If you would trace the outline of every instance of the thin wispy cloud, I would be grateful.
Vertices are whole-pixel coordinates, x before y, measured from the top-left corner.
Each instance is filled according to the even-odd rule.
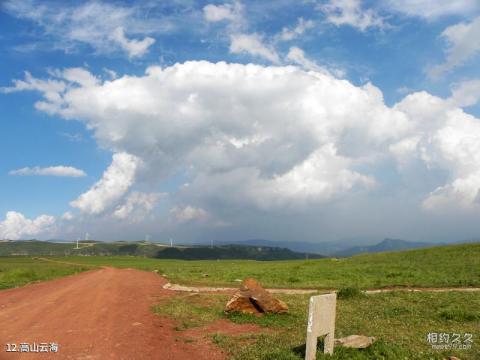
[[[237,34],[231,35],[230,40],[231,41],[229,49],[231,53],[237,54],[241,54],[245,53],[255,57],[263,58],[271,62],[276,64],[280,63],[280,58],[273,46],[266,45],[263,38],[258,34],[255,33],[251,34]]]
[[[410,16],[425,18],[429,20],[434,20],[440,17],[455,15],[470,16],[480,10],[480,2],[477,0],[451,0],[447,1],[429,0],[388,0],[381,3],[385,8],[387,10],[392,10]]]
[[[302,17],[300,17],[297,24],[292,27],[284,27],[281,32],[277,35],[277,39],[283,41],[290,41],[302,36],[305,32],[314,27],[315,25],[314,21],[310,20],[306,20]]]
[[[362,0],[330,0],[328,1],[318,6],[318,7],[325,15],[327,21],[337,26],[341,26],[346,25],[351,26],[361,31],[365,31],[370,28],[383,28],[388,27],[388,25],[383,17],[378,14],[377,11],[371,8],[362,8]]]
[[[3,5],[3,9],[13,16],[35,23],[42,32],[37,41],[44,46],[49,42],[51,48],[61,49],[67,52],[78,51],[79,46],[89,46],[95,53],[104,54],[122,51],[130,58],[142,57],[156,41],[151,35],[167,32],[174,26],[168,19],[154,19],[144,17],[148,10],[138,6],[132,6],[128,7],[100,1],[89,1],[78,5],[71,3],[47,3],[34,0],[25,1],[8,1]]]
[[[74,167],[68,166],[59,166],[41,167],[35,166],[37,167],[26,167],[19,169],[10,171],[8,175],[17,176],[45,176],[68,177],[83,177],[87,174],[82,170]]]
[[[453,70],[453,69],[462,65],[471,59],[480,54],[480,16],[469,22],[462,22],[448,27],[442,32],[441,36],[446,42],[446,47],[445,52],[446,58],[444,63],[432,67],[428,71],[430,75],[436,77]]]

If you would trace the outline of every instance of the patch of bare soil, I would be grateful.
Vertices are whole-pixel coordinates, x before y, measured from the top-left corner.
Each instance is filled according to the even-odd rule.
[[[271,333],[270,329],[263,328],[253,324],[237,324],[225,319],[218,319],[210,324],[200,327],[190,328],[179,333],[179,336],[183,341],[188,342],[201,344],[210,341],[211,335],[216,334],[235,336],[246,335],[247,338],[239,340],[246,344],[251,343],[256,341],[254,337],[248,339],[248,335],[253,335],[263,333]]]

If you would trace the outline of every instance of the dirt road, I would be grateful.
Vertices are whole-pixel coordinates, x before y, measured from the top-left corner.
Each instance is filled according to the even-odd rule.
[[[185,342],[174,328],[175,324],[174,320],[160,318],[151,312],[150,307],[164,297],[172,296],[173,292],[162,289],[166,281],[156,274],[137,270],[105,268],[46,282],[34,284],[19,288],[0,291],[0,359],[126,359],[130,360],[141,359],[158,360],[179,359],[225,359],[225,354],[211,344],[207,338],[200,337],[194,342]],[[18,351],[21,343],[35,344],[46,343],[54,343],[58,344],[58,352],[36,353],[5,352],[7,344],[16,344]]]

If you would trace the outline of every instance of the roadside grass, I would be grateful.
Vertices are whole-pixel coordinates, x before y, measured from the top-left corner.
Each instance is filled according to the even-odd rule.
[[[58,259],[79,263],[127,268],[127,267],[150,271],[158,270],[159,274],[165,274],[170,282],[185,285],[220,286],[238,287],[238,279],[252,277],[258,280],[266,287],[327,289],[354,288],[362,289],[392,287],[467,287],[480,286],[480,243],[447,246],[398,252],[359,255],[348,258],[332,258],[308,260],[273,261],[223,260],[195,261],[169,260],[134,257],[63,257]]]
[[[194,327],[204,326],[212,322],[217,319],[222,318],[223,310],[222,304],[216,296],[206,296],[195,293],[193,294],[184,294],[173,297],[175,299],[169,298],[164,302],[163,302],[152,307],[152,311],[159,315],[161,315],[173,318],[179,322],[179,325],[175,329],[179,331]]]
[[[0,257],[0,289],[4,289],[21,286],[35,281],[48,280],[76,273],[90,269],[89,267],[80,265],[72,265],[42,261],[34,258],[26,257]]]
[[[446,293],[410,293],[399,291],[395,292],[350,297],[337,300],[336,338],[356,334],[374,336],[378,339],[369,349],[359,350],[336,347],[333,357],[324,356],[319,350],[317,359],[441,359],[453,355],[465,360],[480,359],[479,331],[480,327],[480,295],[473,293],[452,292]],[[228,295],[212,294],[201,294],[191,295],[179,294],[154,307],[153,311],[159,315],[176,319],[179,323],[178,331],[197,326],[205,326],[217,319],[225,318],[235,323],[253,323],[266,330],[265,332],[244,334],[235,336],[219,333],[211,334],[212,341],[229,353],[232,360],[266,359],[301,359],[304,355],[304,346],[309,295],[284,295],[278,296],[289,305],[289,314],[256,316],[239,314],[223,314],[223,307],[228,299]],[[445,351],[433,350],[427,340],[428,333],[473,334],[472,348],[468,350],[453,350]]]
[[[348,287],[344,288],[341,288],[337,293],[337,298],[340,299],[347,299],[358,298],[366,296],[361,290],[355,287]]]

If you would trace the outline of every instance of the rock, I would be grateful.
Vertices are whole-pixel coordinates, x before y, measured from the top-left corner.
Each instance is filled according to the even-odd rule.
[[[288,306],[282,301],[275,298],[267,291],[254,279],[248,278],[243,281],[239,289],[227,303],[225,307],[225,312],[238,312],[250,314],[275,313],[284,313],[288,312]]]
[[[202,274],[202,278],[203,276],[204,278],[209,277],[209,274]]]
[[[284,302],[280,300],[275,298],[267,291],[254,279],[248,278],[243,281],[240,288],[240,292],[243,296],[247,296],[254,301],[254,305],[258,305],[263,312],[270,313],[283,313],[288,312],[288,306]]]
[[[252,301],[248,297],[244,297],[237,292],[227,303],[225,307],[225,312],[229,313],[230,312],[238,312],[246,314],[258,314],[262,313],[261,309],[257,308]]]
[[[361,349],[366,348],[373,344],[374,341],[376,340],[375,337],[369,337],[361,335],[351,335],[346,337],[338,339],[335,339],[335,345],[336,345],[353,348]]]

